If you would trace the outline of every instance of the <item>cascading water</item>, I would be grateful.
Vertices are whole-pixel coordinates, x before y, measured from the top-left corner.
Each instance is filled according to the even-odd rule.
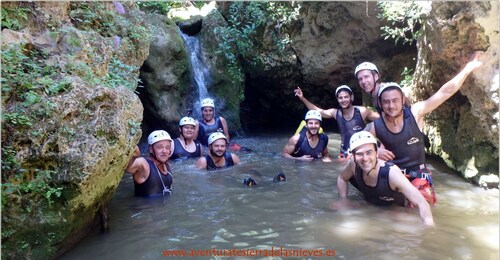
[[[189,54],[190,67],[198,90],[198,99],[193,106],[197,108],[202,99],[210,97],[208,93],[207,86],[208,82],[210,81],[210,77],[207,66],[203,62],[200,56],[200,45],[198,37],[185,34],[179,29],[179,34],[180,34],[185,44],[187,50]],[[197,109],[194,110],[198,113]]]

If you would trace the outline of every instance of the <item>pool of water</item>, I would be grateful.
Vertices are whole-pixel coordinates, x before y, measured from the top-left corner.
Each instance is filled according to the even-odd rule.
[[[271,254],[280,259],[285,254],[300,254],[300,258],[305,258],[309,255],[323,256],[335,254],[337,258],[360,259],[499,259],[499,190],[485,190],[468,183],[456,176],[439,162],[430,161],[438,202],[432,209],[436,224],[436,228],[425,228],[419,217],[417,209],[375,207],[364,202],[362,195],[350,186],[349,193],[354,206],[341,211],[331,206],[338,198],[335,179],[346,162],[336,159],[331,164],[318,161],[307,163],[283,159],[279,153],[290,136],[277,136],[240,138],[234,141],[255,151],[251,153],[239,152],[242,163],[235,167],[217,172],[206,172],[195,169],[195,161],[172,162],[174,182],[172,195],[166,198],[148,199],[134,197],[133,180],[129,174],[124,175],[116,194],[109,204],[111,231],[103,234],[96,230],[73,249],[60,258],[66,259],[162,259],[167,254],[200,254],[203,249],[244,259],[262,258]],[[339,134],[330,134],[329,150],[332,156],[338,155]],[[272,183],[273,176],[281,170],[288,177],[285,183]],[[253,177],[258,185],[246,188],[241,181],[246,177]]]

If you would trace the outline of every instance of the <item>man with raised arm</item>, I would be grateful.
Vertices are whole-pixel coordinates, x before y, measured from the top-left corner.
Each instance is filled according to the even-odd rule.
[[[170,136],[166,131],[160,130],[155,130],[148,137],[148,141],[149,157],[141,157],[139,148],[136,146],[134,153],[127,166],[126,171],[132,175],[134,182],[135,192],[135,196],[153,197],[158,196],[165,196],[171,193],[173,178],[170,166],[168,163],[171,153],[172,140]]]
[[[410,106],[405,106],[405,96],[400,86],[396,83],[386,83],[381,86],[378,92],[378,102],[382,109],[381,117],[368,125],[365,129],[381,140],[382,146],[378,154],[379,158],[383,160],[391,160],[402,169],[402,171],[409,179],[422,193],[430,203],[435,203],[436,199],[432,186],[431,171],[426,167],[425,160],[424,134],[420,131],[424,128],[424,116],[435,109],[459,90],[465,80],[471,72],[481,66],[482,62],[478,60],[482,52],[475,52],[462,70],[453,78],[442,86],[437,92],[427,99],[415,103]]]
[[[366,120],[372,121],[379,118],[379,114],[365,107],[359,106],[353,106],[354,96],[350,87],[346,85],[343,85],[336,88],[335,95],[340,106],[340,109],[332,108],[325,110],[313,104],[304,97],[302,90],[298,87],[294,90],[295,94],[306,106],[309,110],[318,110],[323,118],[334,118],[337,122],[341,137],[341,144],[339,156],[341,158],[346,158],[348,155],[348,151],[347,147],[351,136],[355,133],[364,129]]]

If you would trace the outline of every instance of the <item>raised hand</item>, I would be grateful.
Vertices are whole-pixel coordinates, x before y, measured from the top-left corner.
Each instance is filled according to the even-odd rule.
[[[303,97],[303,93],[301,89],[299,88],[301,87],[297,87],[294,91],[295,96],[300,97],[298,98],[302,98]]]

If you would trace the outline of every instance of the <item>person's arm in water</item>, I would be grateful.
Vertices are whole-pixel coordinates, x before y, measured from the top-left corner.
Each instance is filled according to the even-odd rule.
[[[226,122],[225,118],[219,116],[220,119],[223,126],[224,135],[225,135],[227,139],[227,143],[230,143],[230,138],[228,130],[227,121]]]
[[[319,111],[323,119],[324,118],[332,118],[336,119],[336,117],[337,109],[333,108],[325,110],[316,106],[306,99],[303,95],[303,93],[299,86],[294,90],[295,96],[296,96],[304,103],[309,110],[315,110]]]
[[[205,170],[207,166],[207,162],[205,157],[203,156],[199,158],[196,163],[196,168],[199,169]]]
[[[140,149],[137,145],[135,148],[132,156],[128,163],[127,167],[125,171],[131,174],[132,174],[133,178],[136,183],[142,183],[148,178],[149,174],[149,165],[146,160],[145,158],[141,157]]]
[[[300,136],[299,134],[296,134],[290,138],[288,142],[285,146],[281,154],[282,154],[283,157],[290,159],[306,161],[311,161],[314,159],[313,157],[309,155],[305,155],[301,157],[293,157],[291,154],[294,152],[295,146],[296,145],[298,141]]]
[[[341,171],[338,176],[337,181],[337,191],[340,198],[345,199],[347,198],[348,192],[348,185],[349,179],[353,177],[354,176],[355,168],[355,164],[353,159],[351,158],[348,162],[348,163]]]
[[[413,205],[417,205],[419,212],[421,218],[426,225],[431,226],[435,226],[434,222],[431,209],[429,204],[417,188],[411,184],[409,180],[401,173],[401,169],[396,166],[391,166],[389,174],[389,184],[391,189],[401,191],[405,196]]]
[[[332,160],[330,156],[328,151],[328,147],[325,147],[324,151],[322,153],[322,161],[325,162],[332,162]]]
[[[411,106],[411,110],[420,129],[422,129],[423,125],[423,119],[425,115],[431,112],[447,100],[459,90],[470,73],[481,66],[482,62],[479,59],[483,52],[481,51],[475,51],[470,57],[468,62],[460,72],[454,77],[449,81],[444,84],[437,92],[427,99],[416,103]]]
[[[238,155],[231,153],[231,155],[234,165],[236,165],[240,163],[240,159]]]

